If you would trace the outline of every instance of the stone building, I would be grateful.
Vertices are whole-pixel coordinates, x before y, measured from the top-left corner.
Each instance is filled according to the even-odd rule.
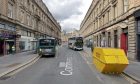
[[[2,54],[3,55],[12,53],[12,48],[15,47],[16,52],[26,51],[35,49],[36,47],[36,41],[38,38],[42,38],[53,37],[59,40],[61,39],[61,28],[59,24],[54,18],[42,0],[1,0],[0,3],[0,54]]]
[[[67,32],[63,31],[61,34],[61,39],[63,43],[67,43],[68,42],[68,38],[75,37],[79,37],[79,31],[77,30],[75,30],[71,32]]]
[[[136,60],[140,60],[140,20],[140,0],[93,0],[89,9],[85,17],[80,26],[80,34],[86,39],[93,39],[94,41],[94,45],[100,47],[109,47],[125,49],[124,50],[129,59]]]

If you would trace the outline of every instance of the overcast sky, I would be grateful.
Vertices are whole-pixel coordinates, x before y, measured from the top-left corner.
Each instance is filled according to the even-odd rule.
[[[80,27],[81,22],[83,19],[92,1],[93,0],[43,0],[44,2],[47,6],[50,11],[54,17],[60,24],[62,28],[62,30],[66,30],[68,32],[73,30],[73,28],[79,29]]]

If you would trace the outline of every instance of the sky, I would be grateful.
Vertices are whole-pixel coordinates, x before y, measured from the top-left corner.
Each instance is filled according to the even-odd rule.
[[[66,32],[70,32],[76,29],[78,30],[80,29],[80,25],[86,14],[89,8],[92,1],[93,0],[43,0],[44,4],[45,3],[49,10],[57,21],[60,23],[62,30],[65,30]]]

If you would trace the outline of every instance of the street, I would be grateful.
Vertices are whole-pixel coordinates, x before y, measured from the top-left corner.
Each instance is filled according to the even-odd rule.
[[[62,45],[64,46],[58,48],[57,51],[57,53],[55,58],[47,58],[43,57],[38,60],[37,62],[30,66],[22,70],[15,74],[10,76],[5,79],[0,80],[0,84],[131,84],[129,83],[130,82],[120,75],[116,76],[117,75],[112,75],[102,74],[96,70],[94,65],[92,65],[92,57],[87,55],[84,51],[76,51],[69,49],[68,48],[66,45]]]
[[[140,0],[0,0],[0,84],[140,84]],[[49,57],[45,57],[45,55]]]

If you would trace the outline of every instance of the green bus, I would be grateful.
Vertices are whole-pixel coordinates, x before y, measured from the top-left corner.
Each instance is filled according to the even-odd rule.
[[[44,56],[54,56],[55,58],[56,50],[56,46],[57,44],[55,38],[51,38],[47,39],[39,39],[38,44],[38,51],[39,55]]]

